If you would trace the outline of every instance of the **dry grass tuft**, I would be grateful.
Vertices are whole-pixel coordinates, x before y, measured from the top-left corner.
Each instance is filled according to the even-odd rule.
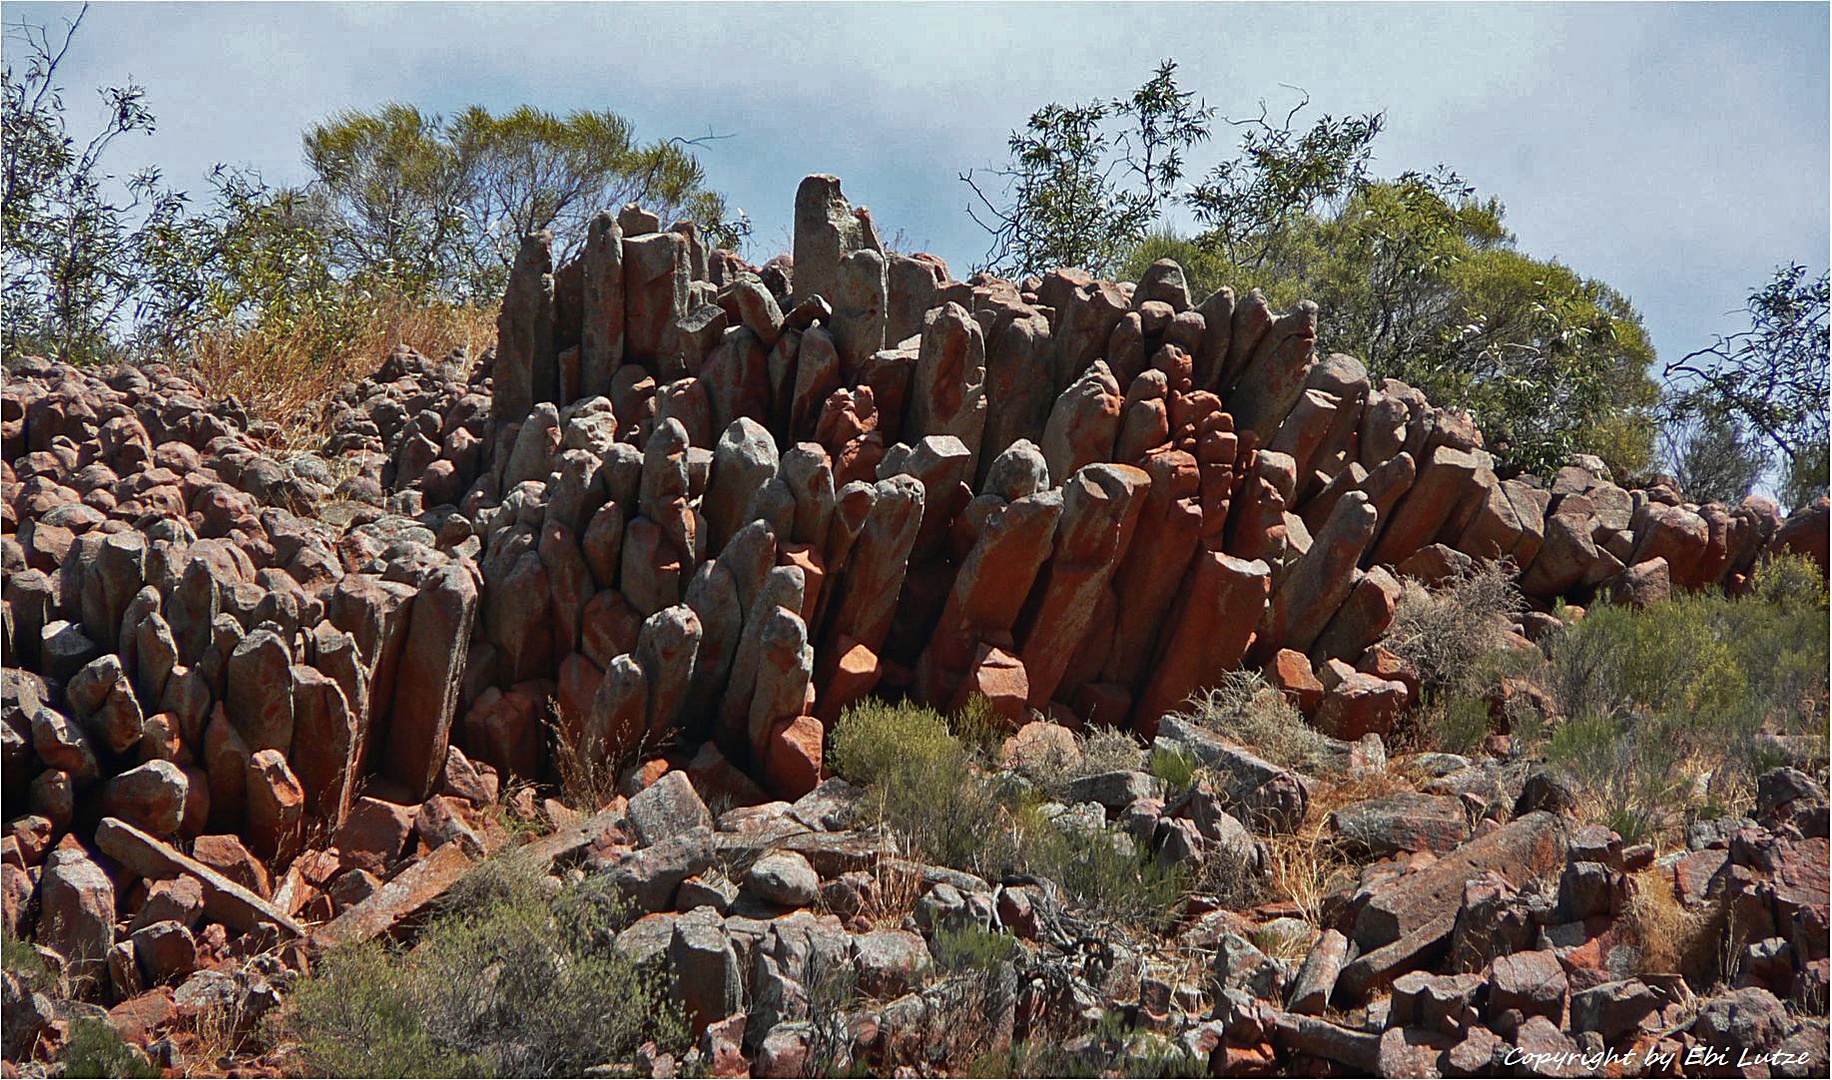
[[[600,738],[588,737],[585,718],[570,715],[557,697],[549,697],[541,720],[547,730],[551,761],[559,780],[558,797],[564,805],[588,814],[596,813],[618,797],[620,780],[627,770],[660,748],[647,732],[634,744],[615,752]],[[728,806],[714,811],[715,816],[724,811]]]
[[[1363,862],[1344,849],[1327,823],[1330,814],[1343,807],[1378,797],[1415,790],[1406,777],[1396,771],[1364,769],[1345,772],[1319,781],[1313,789],[1304,822],[1292,832],[1266,838],[1271,860],[1269,892],[1293,902],[1304,919],[1315,926],[1323,925],[1323,901],[1342,886]]]
[[[899,928],[915,911],[918,903],[927,891],[919,865],[905,859],[888,856],[881,850],[874,860],[871,870],[875,885],[875,903],[862,913],[875,926],[881,928]]]
[[[249,1043],[249,1026],[237,1010],[229,1006],[214,1006],[205,1009],[185,1021],[185,1030],[195,1042],[185,1047],[182,1075],[189,1077],[222,1075],[223,1071],[233,1067],[244,1055]]]
[[[1071,770],[1070,779],[1115,771],[1136,771],[1144,765],[1147,755],[1132,732],[1118,728],[1096,727],[1077,737],[1081,758],[1079,767]]]
[[[1351,869],[1352,864],[1333,841],[1320,818],[1311,818],[1296,832],[1269,837],[1267,842],[1270,854],[1270,891],[1291,901],[1305,920],[1315,926],[1324,926],[1323,908],[1325,899],[1336,890],[1339,877]]]
[[[188,355],[176,358],[208,399],[236,396],[253,418],[277,425],[282,447],[297,448],[313,446],[324,437],[324,407],[340,386],[371,373],[392,348],[403,343],[434,359],[462,347],[473,360],[495,344],[497,307],[461,307],[439,302],[417,303],[397,297],[380,299],[354,335],[339,330],[330,315],[315,317],[282,333],[256,328],[228,329],[195,340]]]
[[[1624,921],[1640,954],[1638,971],[1650,974],[1681,973],[1693,986],[1708,986],[1727,973],[1723,944],[1728,929],[1726,905],[1720,898],[1704,908],[1688,909],[1677,896],[1671,870],[1655,867],[1630,876],[1630,898]]]
[[[1475,673],[1479,659],[1503,646],[1505,629],[1525,606],[1511,561],[1483,561],[1429,589],[1416,579],[1406,578],[1385,645],[1414,666],[1427,691],[1464,686]]]
[[[1322,734],[1309,726],[1297,709],[1256,670],[1240,670],[1221,673],[1216,684],[1185,704],[1182,717],[1247,747],[1274,764],[1296,768],[1307,766],[1322,753],[1326,740]]]

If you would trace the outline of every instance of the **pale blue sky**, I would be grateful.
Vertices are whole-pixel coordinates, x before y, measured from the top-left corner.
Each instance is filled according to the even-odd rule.
[[[200,192],[212,162],[252,165],[276,183],[304,180],[298,133],[325,114],[398,100],[445,113],[475,102],[499,111],[525,102],[556,111],[608,107],[631,117],[643,137],[733,132],[700,152],[709,176],[756,224],[755,259],[785,245],[795,183],[807,172],[835,172],[885,231],[944,257],[961,277],[985,250],[957,172],[1004,161],[1006,134],[1041,103],[1112,97],[1139,85],[1163,56],[1180,60],[1180,81],[1229,116],[1254,115],[1258,98],[1291,101],[1281,82],[1306,87],[1317,112],[1388,111],[1374,166],[1381,176],[1445,162],[1503,201],[1522,248],[1613,283],[1641,307],[1662,359],[1675,358],[1738,324],[1732,312],[1777,264],[1797,259],[1820,271],[1828,260],[1828,8],[1826,4],[1440,5],[1112,5],[96,4],[67,63],[68,102],[90,110],[93,87],[131,77],[147,86],[159,132],[119,145],[118,167],[156,162],[173,184]],[[7,3],[6,20],[55,21],[75,14],[77,4]],[[1233,143],[1227,131],[1191,162],[1199,171]]]

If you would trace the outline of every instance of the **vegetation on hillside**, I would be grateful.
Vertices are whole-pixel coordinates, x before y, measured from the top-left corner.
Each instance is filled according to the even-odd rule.
[[[1595,816],[1633,842],[1669,834],[1693,819],[1709,820],[1728,812],[1749,813],[1760,774],[1795,759],[1822,760],[1832,727],[1828,725],[1827,587],[1816,564],[1790,555],[1767,562],[1756,571],[1749,595],[1732,599],[1713,589],[1680,595],[1644,608],[1600,605],[1553,641],[1545,681],[1564,720],[1547,735],[1543,748],[1548,760],[1572,771]]]
[[[1175,61],[1165,61],[1135,95],[1109,102],[1043,106],[1010,136],[1007,166],[961,176],[973,191],[975,217],[992,237],[985,266],[1014,277],[1069,264],[1135,281],[1155,259],[1177,260],[1196,300],[1223,286],[1261,290],[1276,309],[1306,298],[1319,304],[1318,348],[1363,358],[1375,381],[1393,377],[1423,390],[1436,403],[1470,410],[1505,467],[1547,475],[1575,452],[1599,455],[1621,479],[1662,467],[1696,479],[1707,496],[1735,502],[1749,492],[1775,455],[1785,459],[1778,490],[1787,505],[1800,506],[1825,489],[1825,277],[1813,284],[1796,265],[1751,297],[1752,328],[1666,367],[1674,392],[1664,397],[1652,374],[1656,356],[1639,313],[1622,292],[1559,261],[1523,253],[1505,224],[1504,206],[1445,167],[1377,179],[1369,167],[1386,115],[1322,116],[1300,124],[1308,96],[1283,115],[1224,121],[1242,133],[1235,152],[1186,184],[1187,155],[1214,134],[1215,111],[1175,82]],[[1198,228],[1186,236],[1165,219],[1174,203],[1189,211]]]
[[[1828,716],[1827,584],[1818,567],[1805,557],[1786,555],[1759,564],[1747,593],[1733,598],[1715,589],[1679,593],[1643,608],[1600,603],[1529,650],[1507,643],[1503,632],[1519,610],[1505,566],[1492,563],[1430,590],[1408,579],[1386,645],[1412,662],[1421,674],[1422,699],[1400,740],[1460,754],[1478,753],[1490,733],[1510,734],[1521,750],[1568,771],[1588,817],[1606,823],[1631,842],[1675,839],[1689,821],[1751,811],[1758,776],[1781,763],[1821,760],[1832,729]]]
[[[630,921],[625,906],[600,878],[552,891],[544,878],[508,856],[483,863],[452,891],[411,950],[377,942],[332,951],[288,993],[274,1035],[296,1043],[303,1076],[579,1076],[595,1066],[632,1060],[639,1045],[652,1040],[665,1049],[683,1049],[686,1031],[658,973],[637,966],[614,947],[612,937]]]
[[[245,395],[251,386],[268,390],[276,417],[313,398],[293,388],[304,381],[321,397],[353,361],[370,366],[392,345],[403,342],[435,355],[466,345],[474,355],[494,342],[494,311],[520,235],[548,227],[574,237],[587,214],[635,200],[665,218],[689,216],[722,242],[734,243],[745,225],[727,221],[723,200],[708,185],[690,139],[640,140],[627,120],[609,111],[582,111],[561,116],[524,106],[499,113],[475,106],[446,119],[400,103],[337,115],[311,127],[302,140],[312,179],[296,187],[269,184],[253,171],[217,166],[202,197],[172,186],[154,169],[123,175],[115,164],[129,141],[156,128],[148,92],[138,84],[102,90],[111,117],[87,137],[69,126],[60,69],[84,20],[81,13],[58,32],[26,23],[8,24],[4,86],[4,310],[0,339],[5,354],[42,353],[77,362],[162,359],[201,364],[212,387]],[[241,378],[212,379],[226,368]]]
[[[951,718],[917,705],[869,700],[848,709],[830,734],[828,757],[835,774],[867,787],[867,818],[881,823],[919,857],[995,880],[1012,871],[1050,879],[1092,917],[1126,927],[1155,927],[1171,916],[1188,884],[1179,867],[1165,867],[1152,860],[1135,838],[1119,831],[1068,819],[1054,800],[1073,779],[1106,771],[1143,769],[1146,755],[1128,735],[1113,732],[1106,751],[1078,752],[1072,764],[1044,763],[1031,775],[996,771],[1001,746],[981,704]]]

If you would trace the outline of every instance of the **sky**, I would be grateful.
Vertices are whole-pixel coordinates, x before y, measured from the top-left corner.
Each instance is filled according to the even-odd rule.
[[[399,101],[447,114],[466,106],[611,109],[630,118],[643,138],[729,134],[698,151],[711,183],[752,218],[754,261],[787,247],[795,185],[808,172],[837,173],[851,201],[869,206],[882,234],[943,257],[961,278],[987,249],[958,172],[1004,163],[1006,136],[1042,104],[1119,97],[1144,82],[1160,59],[1177,58],[1179,82],[1230,118],[1290,107],[1300,86],[1314,103],[1304,115],[1386,112],[1372,167],[1382,177],[1445,163],[1504,204],[1520,248],[1608,282],[1636,302],[1662,360],[1675,359],[1740,326],[1737,310],[1777,266],[1794,260],[1823,271],[1829,251],[1828,6],[1824,4],[479,4],[100,4],[91,7],[65,65],[64,85],[78,131],[101,119],[94,87],[138,81],[159,121],[154,135],[116,143],[118,171],[158,164],[170,184],[202,194],[214,162],[253,167],[275,184],[306,181],[299,133],[328,114]],[[7,2],[4,19],[58,25],[80,5]],[[1190,158],[1194,175],[1235,145],[1228,128]]]

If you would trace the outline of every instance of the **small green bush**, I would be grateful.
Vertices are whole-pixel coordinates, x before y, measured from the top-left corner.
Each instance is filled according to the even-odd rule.
[[[63,1076],[75,1078],[154,1078],[162,1075],[161,1070],[145,1058],[138,1049],[127,1044],[109,1022],[100,1019],[80,1018],[71,1023],[65,1044],[59,1055]]]
[[[1681,595],[1641,609],[1602,604],[1555,638],[1545,676],[1564,721],[1553,730],[1544,747],[1548,759],[1569,768],[1624,838],[1656,836],[1689,816],[1746,806],[1758,775],[1780,762],[1770,735],[1805,737],[1799,742],[1824,747],[1828,736],[1828,654],[1826,591],[1816,567],[1791,558],[1773,560],[1757,570],[1749,595],[1733,599],[1713,591]]]
[[[1765,559],[1755,567],[1750,580],[1749,598],[1759,603],[1771,605],[1783,611],[1822,608],[1828,605],[1828,580],[1813,560],[1799,554],[1785,554]]]
[[[55,988],[55,980],[48,966],[29,940],[18,938],[9,933],[0,935],[0,968],[14,975],[29,989],[40,991],[49,991]]]
[[[846,710],[830,735],[829,748],[837,772],[848,780],[868,785],[863,810],[901,838],[914,856],[993,879],[1010,870],[1022,870],[1054,880],[1074,901],[1102,918],[1128,923],[1160,923],[1188,891],[1185,877],[1155,865],[1130,836],[1108,829],[1090,832],[1059,826],[1039,812],[1036,792],[1026,785],[1009,783],[981,768],[977,755],[948,729],[948,722],[932,709],[870,701]],[[1128,734],[1101,738],[1096,761],[1124,739],[1126,768],[1137,768],[1145,755]],[[1086,757],[1075,775],[1087,775]]]
[[[1190,891],[1190,879],[1184,866],[1161,866],[1132,836],[1111,828],[1092,830],[1062,826],[1046,821],[1033,809],[1021,817],[1022,846],[1020,856],[1022,870],[1055,881],[1078,908],[1097,920],[1151,929],[1162,928],[1172,918]]]
[[[1179,751],[1163,747],[1153,748],[1149,761],[1149,770],[1151,774],[1164,781],[1171,798],[1188,789],[1194,781],[1198,764],[1195,759]]]
[[[984,973],[1012,959],[1022,948],[1012,935],[986,930],[971,922],[955,926],[943,926],[934,933],[930,945],[937,969],[946,974]]]
[[[306,1067],[319,1076],[580,1076],[586,1068],[630,1060],[639,1044],[654,1038],[663,1047],[683,1044],[684,1030],[656,974],[639,969],[612,947],[614,932],[627,922],[623,903],[593,879],[555,892],[531,871],[505,860],[492,860],[456,887],[411,951],[372,943],[334,951],[290,992],[281,1017],[282,1031],[298,1041]]]
[[[947,720],[930,708],[868,700],[846,710],[830,735],[829,750],[837,773],[850,781],[868,786],[863,812],[877,818],[906,841],[915,855],[984,876],[995,875],[1015,859],[1015,841],[1006,825],[1008,796],[978,765],[975,754],[950,731]]]
[[[963,747],[950,731],[946,719],[934,710],[905,703],[892,703],[870,698],[847,708],[830,734],[825,758],[836,774],[856,784],[868,785],[892,775],[913,760],[940,761],[961,756]]]
[[[1489,731],[1490,712],[1487,702],[1480,698],[1464,694],[1453,694],[1435,702],[1423,712],[1425,723],[1435,745],[1440,751],[1462,755],[1471,754],[1480,748]]]

